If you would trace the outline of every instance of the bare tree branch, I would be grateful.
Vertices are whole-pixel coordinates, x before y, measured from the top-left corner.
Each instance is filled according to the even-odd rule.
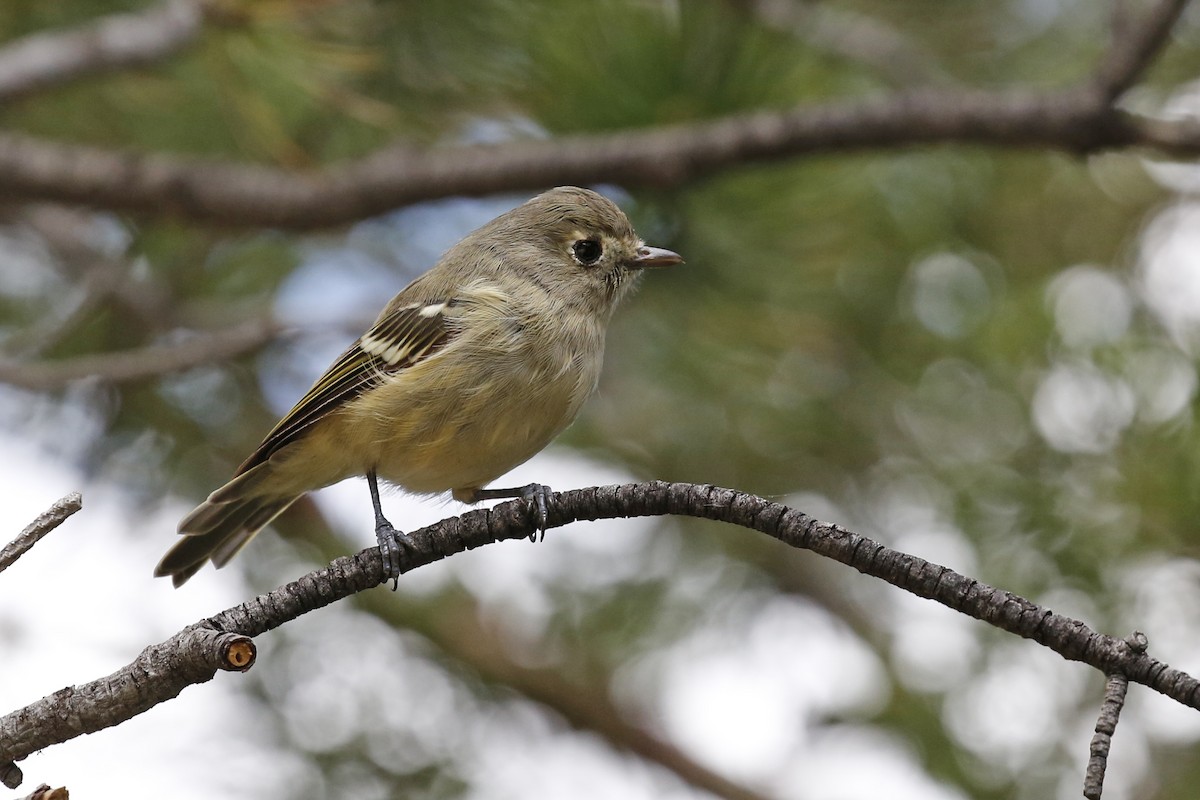
[[[1086,770],[1083,795],[1088,800],[1100,800],[1112,738],[1125,702],[1128,686],[1128,679],[1120,673],[1109,674],[1106,684],[1105,694],[1090,746],[1089,762]],[[1148,641],[1144,633],[1136,632],[1125,640],[1135,652],[1145,652],[1148,646]]]
[[[808,106],[645,130],[494,145],[424,149],[396,145],[340,165],[304,172],[233,161],[126,152],[57,143],[13,133],[0,134],[0,198],[22,202],[46,200],[240,227],[253,226],[306,229],[340,225],[426,199],[542,188],[553,184],[615,182],[629,187],[673,186],[746,163],[786,158],[803,154],[953,142],[1008,147],[1041,147],[1083,153],[1134,145],[1182,156],[1200,153],[1200,132],[1195,124],[1171,122],[1126,114],[1112,106],[1113,99],[1135,82],[1164,44],[1187,0],[1163,0],[1137,24],[1118,25],[1112,47],[1090,81],[1065,91],[919,91],[872,99]]]
[[[284,327],[269,317],[247,321],[229,329],[197,335],[176,344],[148,346],[131,350],[84,356],[56,361],[18,362],[0,362],[0,381],[31,390],[43,391],[61,388],[73,381],[85,378],[93,378],[112,383],[128,382],[186,370],[201,365],[230,359],[261,347],[283,333]]]
[[[784,112],[762,112],[685,125],[609,134],[462,147],[422,149],[403,146],[388,147],[358,160],[315,171],[297,172],[246,163],[120,152],[91,147],[59,144],[13,133],[0,134],[0,197],[10,200],[48,200],[228,225],[309,229],[346,223],[419,201],[457,195],[477,195],[571,183],[616,182],[626,186],[671,186],[737,165],[804,154],[950,142],[1016,147],[1043,147],[1079,152],[1142,144],[1163,146],[1145,135],[1138,119],[1097,103],[1094,91],[1057,93],[960,91],[923,91],[868,100],[801,107]],[[1200,151],[1200,140],[1175,136],[1171,143],[1176,151]]]
[[[1111,102],[1135,84],[1163,48],[1173,27],[1190,0],[1160,0],[1143,18],[1135,20],[1126,0],[1118,0],[1114,14],[1112,45],[1096,72],[1094,83],[1106,102]]]
[[[354,598],[356,604],[396,629],[410,631],[422,637],[445,658],[484,682],[517,693],[565,721],[571,727],[596,734],[615,748],[668,771],[684,782],[724,800],[765,800],[763,795],[703,765],[636,720],[630,720],[612,701],[607,671],[603,666],[590,664],[567,675],[558,669],[531,666],[528,659],[516,659],[494,630],[483,623],[482,607],[466,596],[456,599],[442,597],[432,607],[420,602],[399,602],[392,593],[362,592]],[[303,497],[295,511],[312,521],[289,533],[293,539],[302,530],[304,546],[316,549],[312,557],[332,560],[345,551],[345,540],[331,531],[309,496]]]
[[[137,13],[113,14],[72,30],[30,35],[0,47],[0,102],[81,78],[159,61],[177,52],[198,38],[204,18],[205,3],[200,0],[168,0],[162,4]]]
[[[178,695],[187,686],[211,680],[218,670],[244,672],[254,664],[256,649],[248,636],[221,632],[202,625],[192,625],[162,643],[145,648],[132,663],[108,676],[79,686],[67,687],[32,704],[21,712],[24,724],[5,733],[0,751],[0,782],[11,789],[18,786],[23,776],[14,762],[24,757],[29,743],[61,735],[63,731],[75,731],[60,741],[118,724]],[[21,753],[10,758],[9,753]]]
[[[72,492],[54,503],[48,510],[40,515],[19,534],[17,538],[0,550],[0,572],[4,571],[45,536],[82,508],[82,498],[78,492]]]
[[[1200,711],[1200,680],[1164,664],[1123,640],[1095,632],[1083,623],[933,563],[888,548],[865,537],[756,496],[715,486],[653,482],[576,490],[554,494],[549,504],[549,528],[581,520],[675,514],[725,521],[765,533],[787,544],[831,558],[907,591],[1046,646],[1066,659],[1083,663],[1109,674],[1119,674]],[[16,761],[46,747],[114,725],[177,695],[185,685],[211,679],[212,664],[195,665],[182,655],[178,638],[198,629],[255,637],[302,615],[385,582],[383,564],[377,546],[338,559],[319,571],[197,623],[164,643],[147,648],[137,662],[98,682],[54,694],[0,718],[0,778],[12,777]],[[523,500],[467,513],[407,534],[410,546],[403,557],[405,572],[448,556],[497,541],[527,537],[537,527],[533,512]],[[128,685],[137,691],[114,692],[112,687]],[[148,670],[148,657],[157,669]]]

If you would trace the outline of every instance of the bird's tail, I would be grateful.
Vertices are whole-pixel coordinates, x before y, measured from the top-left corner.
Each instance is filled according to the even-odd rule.
[[[155,577],[171,576],[175,588],[189,580],[209,559],[219,569],[231,559],[263,528],[295,501],[299,496],[271,494],[263,491],[271,470],[270,463],[262,463],[243,473],[212,493],[207,500],[182,519],[177,529],[184,538],[170,549],[155,568]]]

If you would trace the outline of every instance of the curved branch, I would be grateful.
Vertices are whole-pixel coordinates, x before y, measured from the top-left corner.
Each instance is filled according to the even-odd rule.
[[[745,163],[779,159],[812,153],[943,143],[983,144],[1001,147],[1042,147],[1080,153],[1138,145],[1178,155],[1200,154],[1200,134],[1194,126],[1125,114],[1112,101],[1140,77],[1164,45],[1187,0],[1163,0],[1139,21],[1115,24],[1112,46],[1090,80],[1063,91],[920,91],[870,99],[746,114],[684,125],[496,145],[419,149],[397,145],[337,166],[302,172],[232,161],[119,151],[57,143],[12,133],[0,134],[0,200],[65,202],[156,217],[171,216],[221,225],[311,229],[348,223],[420,201],[453,196],[540,189],[554,184],[615,182],[629,187],[672,186]],[[205,6],[177,0],[180,9]]]
[[[706,485],[652,482],[575,490],[553,494],[548,509],[548,527],[557,527],[581,520],[676,514],[724,521],[762,532],[787,544],[831,558],[905,590],[1048,647],[1066,659],[1087,664],[1107,674],[1119,674],[1200,711],[1200,681],[1153,658],[1124,641],[1092,630],[1085,623],[1060,615],[1020,597],[919,558],[892,549],[833,524],[818,521],[798,511],[750,494]],[[65,690],[0,718],[0,777],[12,774],[15,762],[38,750],[118,723],[176,695],[185,685],[209,679],[208,669],[175,660],[176,667],[143,684],[135,704],[114,707],[117,697],[80,690]],[[197,623],[195,627],[253,637],[278,627],[302,615],[385,582],[383,565],[377,546],[341,558],[293,582]],[[405,572],[454,554],[502,540],[526,538],[537,526],[525,501],[514,501],[451,518],[407,534],[410,546],[403,557]],[[104,686],[129,673],[146,677],[145,667],[138,661],[104,680]],[[146,649],[174,656],[178,654],[177,637]],[[76,704],[82,695],[105,710],[84,714]],[[170,682],[169,694],[151,691],[160,682]]]
[[[805,106],[778,112],[761,112],[678,126],[504,144],[422,149],[394,146],[337,166],[302,172],[229,161],[142,154],[63,144],[12,133],[0,134],[0,198],[19,201],[46,200],[226,225],[308,229],[349,223],[415,202],[451,196],[538,189],[553,184],[615,182],[628,187],[672,186],[741,164],[815,153],[952,142],[1028,148],[1043,147],[1078,152],[1142,144],[1200,153],[1200,141],[1194,131],[1151,139],[1139,119],[1100,103],[1094,90],[1087,88],[1058,93],[958,91],[922,91],[859,101]]]
[[[542,657],[517,657],[493,626],[486,625],[479,599],[465,594],[452,597],[442,596],[430,606],[422,601],[406,602],[388,592],[362,592],[353,598],[356,607],[366,610],[389,626],[419,635],[438,652],[439,657],[487,684],[518,694],[574,729],[601,737],[614,749],[672,773],[678,779],[721,800],[767,800],[763,794],[704,765],[639,720],[629,718],[615,705],[610,692],[611,665],[592,663],[569,672],[543,665]],[[299,533],[312,558],[332,560],[345,551],[345,539],[331,531],[308,494],[298,502],[291,520],[303,519],[298,529],[288,532],[293,542]]]
[[[912,555],[899,552],[836,525],[819,521],[791,508],[744,492],[705,485],[652,482],[556,492],[549,507],[548,526],[555,527],[582,520],[677,514],[728,522],[762,532],[784,543],[831,558],[895,586],[1045,646],[1069,660],[1079,661],[1109,674],[1118,673],[1200,711],[1200,680],[1171,668],[1117,638],[1097,633],[1084,623],[1053,612],[1027,600]],[[206,620],[216,628],[255,636],[303,614],[383,581],[383,570],[377,547],[333,561],[327,568]],[[466,513],[409,534],[416,554],[404,566],[404,571],[496,541],[527,537],[536,526],[523,500]]]

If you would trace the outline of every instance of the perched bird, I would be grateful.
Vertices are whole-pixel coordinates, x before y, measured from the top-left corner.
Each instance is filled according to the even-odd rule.
[[[388,578],[398,578],[403,538],[381,513],[378,479],[424,495],[451,491],[455,499],[469,503],[492,498],[522,497],[533,504],[544,532],[548,487],[537,484],[511,489],[486,489],[488,483],[532,457],[572,422],[599,379],[607,325],[619,300],[630,290],[643,269],[682,263],[675,252],[645,245],[617,205],[587,188],[561,187],[543,193],[469,234],[388,303],[372,326],[345,351],[271,431],[230,480],[179,523],[180,540],[156,566],[155,576],[171,576],[175,587],[183,584],[209,560],[221,568],[258,532],[304,493],[365,474],[375,512],[376,534]]]

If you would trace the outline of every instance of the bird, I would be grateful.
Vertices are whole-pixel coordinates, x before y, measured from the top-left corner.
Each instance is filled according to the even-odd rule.
[[[210,561],[218,568],[227,564],[262,529],[305,493],[357,476],[366,476],[385,576],[396,588],[406,542],[383,514],[379,490],[380,480],[419,495],[445,494],[468,504],[496,498],[524,498],[544,536],[549,488],[538,483],[507,489],[487,488],[492,481],[534,456],[572,422],[597,385],[603,358],[606,330],[614,310],[645,270],[684,263],[677,252],[645,244],[620,208],[599,192],[566,185],[546,191],[471,232],[387,303],[373,324],[342,353],[222,486],[179,522],[180,540],[164,555],[153,573],[181,586]]]

